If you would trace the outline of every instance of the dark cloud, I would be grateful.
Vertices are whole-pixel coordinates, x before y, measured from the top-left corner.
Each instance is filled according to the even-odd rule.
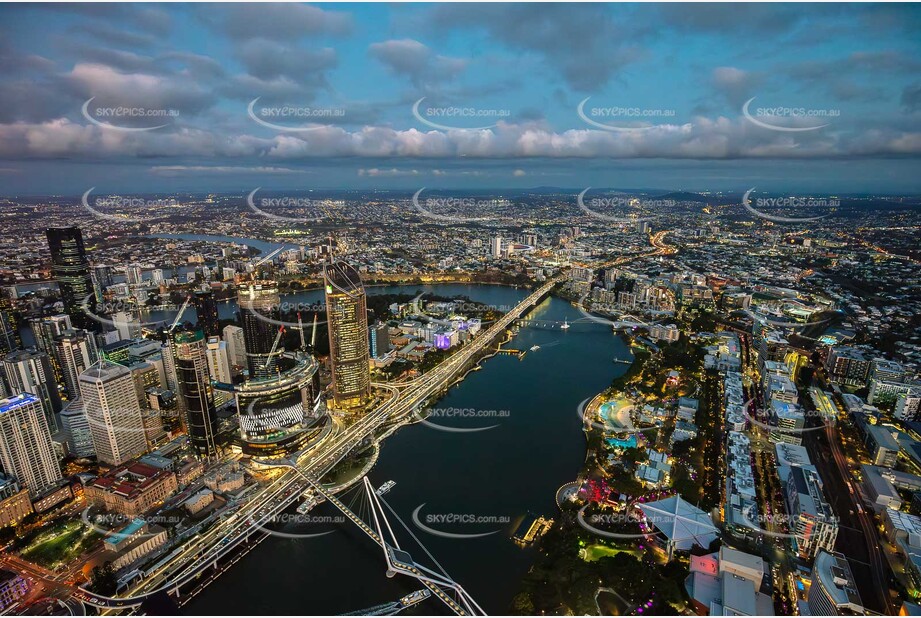
[[[632,26],[626,18],[623,23],[616,23],[605,5],[515,4],[488,5],[478,4],[443,4],[435,8],[432,19],[434,26],[441,30],[476,28],[486,31],[496,43],[518,51],[536,54],[548,66],[558,71],[569,86],[580,91],[591,91],[602,88],[623,68],[643,57],[642,49],[632,42]]]
[[[112,28],[123,27],[128,23],[137,28],[152,34],[163,35],[167,33],[172,25],[172,20],[167,12],[161,9],[139,4],[121,3],[110,3],[65,2],[61,3],[32,3],[27,6],[35,9],[79,15],[104,21]]]
[[[413,39],[402,39],[373,43],[368,50],[371,56],[385,65],[396,74],[408,77],[415,86],[422,87],[436,83],[453,80],[466,69],[467,64],[466,60],[437,55],[429,48],[420,42]]]
[[[805,61],[788,69],[788,74],[793,78],[805,80],[873,75],[880,73],[897,74],[916,74],[921,71],[921,60],[904,53],[892,50],[869,52],[854,52],[847,56],[829,60]]]
[[[24,54],[17,51],[6,41],[0,39],[0,75],[24,75],[47,74],[53,71],[54,67],[54,62],[41,56],[30,54]]]
[[[196,79],[209,80],[216,79],[224,77],[226,73],[222,65],[211,57],[192,53],[175,51],[177,52],[168,52],[161,57],[165,65],[178,65],[181,69],[189,72],[190,76]]]
[[[806,18],[806,14],[813,5],[795,5],[748,3],[670,3],[657,6],[662,25],[680,31],[702,33],[715,33],[722,36],[775,35],[779,33],[788,33],[802,20]]]
[[[858,101],[873,102],[887,99],[885,90],[880,88],[879,79],[880,75],[887,75],[892,79],[914,77],[921,71],[921,61],[907,54],[892,50],[868,52],[864,51],[855,52],[843,57],[824,60],[809,60],[790,67],[780,67],[777,72],[781,75],[787,75],[794,80],[800,82],[801,90],[805,92],[821,91],[840,101]]]
[[[164,71],[166,67],[160,65],[154,57],[117,49],[102,47],[76,42],[64,43],[73,57],[78,58],[79,62],[99,64],[114,68],[120,71],[129,72],[160,73]]]
[[[230,37],[236,39],[261,38],[286,41],[299,40],[309,36],[324,35],[342,36],[351,32],[352,20],[349,14],[342,12],[325,10],[314,6],[292,3],[241,3],[222,5],[199,5],[199,14],[205,22]]]
[[[179,122],[183,122],[213,106],[218,100],[214,92],[209,88],[201,86],[198,82],[182,74],[168,75],[141,73],[125,73],[103,64],[78,64],[68,73],[62,77],[70,93],[81,102],[92,97],[94,109],[98,107],[141,107],[152,110],[175,110],[178,114]],[[139,121],[142,127],[146,124]]]
[[[109,45],[116,45],[125,47],[148,48],[155,44],[156,38],[149,34],[132,32],[122,28],[117,28],[101,23],[84,23],[75,25],[69,28],[69,32],[86,37],[94,42]]]
[[[261,80],[270,80],[285,77],[310,83],[323,82],[323,73],[337,66],[337,55],[333,48],[305,49],[280,44],[264,39],[252,39],[242,44],[238,50],[238,56],[250,75]]]

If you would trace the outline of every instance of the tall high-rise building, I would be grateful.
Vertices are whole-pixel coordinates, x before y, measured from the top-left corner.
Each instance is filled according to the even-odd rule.
[[[370,388],[369,341],[365,292],[358,271],[345,262],[339,261],[325,265],[324,272],[332,380],[335,409],[356,410],[366,405],[370,398]]]
[[[143,271],[141,266],[137,264],[131,264],[126,267],[126,282],[130,285],[139,285],[142,281],[142,275]]]
[[[492,257],[496,258],[501,257],[503,248],[503,240],[501,236],[497,236],[490,239],[490,252]]]
[[[22,344],[18,329],[18,319],[15,313],[0,299],[0,354],[8,353],[20,348]]]
[[[54,353],[61,370],[69,399],[79,398],[80,392],[78,380],[79,375],[97,361],[98,352],[94,336],[87,331],[70,329],[55,339],[55,346]]]
[[[0,401],[0,463],[6,473],[13,476],[29,490],[30,495],[34,496],[63,478],[51,438],[51,431],[46,421],[40,400],[34,394],[22,393]]]
[[[165,379],[164,383],[164,387],[178,395],[178,377],[175,358],[175,351],[172,345],[172,341],[166,341],[161,344],[161,358],[163,365]],[[182,408],[180,403],[180,409]]]
[[[266,379],[276,375],[277,358],[285,351],[282,340],[275,345],[279,332],[279,315],[280,299],[277,288],[274,282],[266,280],[251,282],[241,289],[238,295],[238,306],[241,314],[249,375],[250,379]],[[273,346],[276,350],[272,354]]]
[[[786,481],[785,496],[787,512],[793,520],[790,531],[793,535],[793,548],[801,558],[808,560],[812,558],[822,549],[829,551],[833,550],[838,534],[838,519],[825,497],[821,478],[813,468],[793,466]]]
[[[98,362],[79,375],[78,379],[86,417],[98,460],[111,465],[118,465],[141,455],[148,450],[141,409],[138,400],[134,380],[128,368],[100,358]]]
[[[386,323],[378,323],[370,327],[370,353],[373,358],[382,358],[390,349],[389,328]]]
[[[61,423],[61,430],[67,440],[68,448],[71,454],[77,457],[89,457],[95,455],[95,448],[92,437],[92,432],[85,412],[83,403],[81,399],[76,399],[69,402],[62,411],[60,415]]]
[[[62,401],[59,394],[50,358],[46,353],[32,349],[32,350],[17,351],[7,355],[2,362],[2,369],[10,393],[29,393],[35,395],[41,403],[45,416],[46,422],[52,433],[57,432],[58,428],[55,416],[62,408]]]
[[[50,228],[45,231],[51,253],[52,275],[58,283],[65,310],[72,318],[75,325],[95,332],[99,330],[99,323],[87,316],[83,308],[84,302],[90,302],[95,293],[81,230],[76,227],[67,227],[63,228]]]
[[[97,302],[102,302],[106,288],[113,285],[114,281],[111,267],[104,265],[97,265],[92,268],[91,279],[93,283],[95,295]]]
[[[201,329],[206,337],[215,337],[220,335],[220,329],[217,302],[211,292],[196,292],[193,297],[193,302],[196,310],[197,318],[197,326]]]
[[[222,341],[217,337],[209,337],[206,344],[207,352],[207,358],[209,374],[212,380],[218,382],[225,384],[232,384],[232,378],[228,353],[226,343]],[[214,405],[220,407],[231,399],[232,395],[228,392],[214,389]]]
[[[69,315],[65,314],[59,314],[57,315],[47,316],[30,319],[30,325],[35,341],[36,347],[40,350],[49,354],[53,354],[54,344],[54,339],[64,333],[65,331],[73,329],[72,323]]]
[[[227,346],[229,361],[233,366],[244,367],[246,364],[246,350],[243,329],[237,326],[229,325],[223,329],[223,339]]]
[[[112,322],[118,334],[119,341],[131,340],[140,337],[142,331],[140,321],[127,311],[121,311],[112,314]]]
[[[177,375],[179,396],[185,413],[187,430],[193,447],[200,457],[212,457],[218,453],[217,432],[217,420],[208,370],[206,343],[202,331],[198,329],[177,331],[173,335],[174,354]]]

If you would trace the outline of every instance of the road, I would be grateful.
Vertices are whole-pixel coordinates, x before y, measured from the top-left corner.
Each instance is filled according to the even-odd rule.
[[[827,443],[827,451],[817,443],[815,452],[830,452],[832,457],[820,456],[814,461],[826,486],[826,494],[830,499],[840,520],[836,548],[849,558],[864,605],[883,614],[895,615],[898,609],[891,604],[888,581],[888,566],[878,541],[878,534],[868,510],[862,503],[859,490],[851,475],[846,458],[841,450],[837,428],[831,423],[827,423],[824,432],[813,432],[822,435]],[[873,578],[870,586],[866,574]]]
[[[154,573],[134,586],[122,597],[105,597],[79,589],[74,594],[86,603],[110,609],[121,609],[137,605],[145,599],[160,591],[172,591],[195,579],[224,556],[239,547],[241,543],[300,497],[309,486],[300,474],[320,479],[385,423],[401,424],[414,419],[417,407],[449,385],[479,353],[566,277],[565,273],[549,280],[494,323],[470,343],[429,372],[409,383],[400,384],[402,390],[391,389],[391,398],[351,425],[332,435],[297,458],[299,473],[289,470],[250,496],[248,502],[233,509],[220,521],[205,532],[192,538]]]
[[[837,424],[826,419],[825,432],[811,432],[816,440],[821,435],[827,443],[827,448],[818,447],[812,453],[822,453],[816,464],[823,480],[831,488],[825,492],[834,505],[836,514],[839,518],[839,532],[836,548],[849,558],[865,605],[869,608],[884,614],[895,615],[898,609],[893,604],[889,589],[889,567],[879,541],[879,533],[875,525],[872,512],[863,504],[862,495],[841,446],[841,435]],[[813,376],[813,384],[822,391],[829,391],[827,375],[819,366]],[[873,584],[867,585],[868,579],[862,576],[869,571]],[[835,407],[833,418],[838,416]],[[830,460],[827,455],[828,451],[832,456]],[[865,548],[865,552],[860,552],[860,548]]]
[[[30,590],[28,594],[20,600],[16,609],[12,609],[11,613],[16,614],[26,606],[44,598],[57,600],[65,604],[72,615],[81,615],[85,612],[80,604],[69,600],[73,593],[74,587],[63,574],[58,574],[16,556],[4,553],[0,557],[0,565],[4,568],[18,573],[29,580]]]

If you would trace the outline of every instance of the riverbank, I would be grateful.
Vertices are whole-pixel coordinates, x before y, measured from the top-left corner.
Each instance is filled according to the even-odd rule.
[[[705,450],[706,437],[672,443],[668,439],[674,428],[678,397],[695,397],[701,392],[700,408],[705,422],[710,415],[712,392],[699,388],[703,356],[685,341],[648,348],[633,345],[634,362],[624,373],[613,378],[609,386],[584,402],[582,409],[582,427],[587,447],[585,460],[576,479],[582,494],[565,485],[557,495],[561,516],[540,544],[541,554],[524,580],[514,603],[517,614],[586,614],[599,612],[598,593],[616,590],[619,603],[605,605],[626,611],[641,606],[646,614],[671,615],[686,610],[688,601],[682,585],[688,571],[681,561],[667,561],[665,555],[642,534],[642,530],[626,516],[633,501],[657,499],[674,491],[700,502],[702,508],[708,508],[702,463],[687,454]],[[637,478],[641,463],[647,461],[647,448],[664,455],[671,468],[667,483],[651,484]],[[579,512],[587,506],[593,514],[606,514],[623,523],[600,525],[614,533],[627,534],[622,538],[599,536],[579,524]],[[641,409],[646,419],[644,426],[634,427],[634,412],[627,420],[618,411]],[[707,435],[706,424],[701,424],[701,436]],[[663,419],[651,425],[650,418]],[[666,376],[680,376],[673,381]]]
[[[565,331],[522,325],[511,347],[528,350],[540,346],[524,358],[490,354],[448,389],[436,400],[439,410],[497,411],[495,417],[451,416],[431,420],[450,428],[475,429],[467,432],[444,431],[430,424],[414,423],[389,434],[381,444],[380,457],[368,477],[376,487],[391,479],[397,484],[386,496],[387,502],[444,568],[491,614],[509,613],[522,580],[540,553],[535,547],[520,548],[511,538],[516,522],[529,512],[551,518],[557,511],[554,493],[584,463],[586,449],[581,426],[575,412],[580,402],[611,384],[610,372],[626,367],[611,360],[631,358],[623,341],[603,325],[582,321]],[[343,525],[333,534],[306,540],[269,538],[186,607],[190,613],[205,614],[301,614],[308,605],[311,613],[340,614],[374,606],[412,592],[419,587],[407,578],[386,579],[380,550],[350,526]],[[505,524],[442,523],[428,526],[449,533],[490,533],[487,537],[457,539],[436,536],[415,525],[410,515],[421,507],[418,517],[460,513],[509,522]],[[466,293],[475,301],[497,306],[517,304],[528,291],[500,285],[474,286],[463,291],[451,284],[438,294]],[[581,316],[570,304],[552,296],[530,312],[532,319],[572,323]],[[392,522],[408,552],[430,567],[431,562],[398,521]],[[256,599],[242,598],[241,589],[272,590]],[[319,505],[317,515],[336,515],[329,505]],[[422,613],[440,613],[439,605],[423,606]]]

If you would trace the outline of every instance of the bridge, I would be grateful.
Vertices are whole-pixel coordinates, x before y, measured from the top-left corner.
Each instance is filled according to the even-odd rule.
[[[417,579],[437,598],[457,615],[485,615],[485,613],[466,591],[445,572],[438,573],[416,562],[407,551],[401,548],[381,504],[386,504],[382,497],[378,496],[367,477],[363,478],[366,499],[370,502],[372,518],[375,524],[373,528],[321,485],[318,479],[312,478],[299,470],[296,463],[289,463],[290,468],[304,477],[316,491],[332,504],[378,545],[382,548],[387,565],[387,576],[392,577],[396,574],[403,574]],[[397,518],[427,554],[431,555],[421,542],[397,516]],[[448,589],[456,595],[457,600],[450,595]]]
[[[566,330],[572,327],[577,326],[596,323],[601,323],[612,326],[616,330],[625,328],[644,327],[649,327],[649,323],[635,316],[628,314],[624,314],[623,319],[615,321],[593,315],[590,314],[581,301],[576,308],[586,316],[572,321],[566,320],[562,321],[522,318],[515,321],[516,325],[545,329],[553,329]]]
[[[588,323],[589,321],[583,318],[578,319],[572,322],[567,320],[561,321],[536,319],[522,318],[515,321],[516,325],[540,328],[565,330],[576,324],[583,323]]]
[[[321,443],[312,446],[295,457],[297,471],[289,469],[271,483],[252,493],[245,504],[235,505],[222,520],[203,533],[195,536],[184,545],[154,573],[136,584],[122,596],[115,597],[97,594],[82,588],[76,590],[73,595],[84,603],[105,610],[120,610],[136,607],[148,599],[164,591],[178,597],[182,588],[210,569],[218,570],[219,562],[234,552],[247,551],[264,539],[267,533],[262,527],[300,498],[306,489],[314,486],[308,479],[320,479],[386,423],[393,423],[395,427],[413,420],[412,410],[451,384],[470,362],[513,323],[538,303],[558,283],[567,277],[561,273],[530,294],[466,345],[429,372],[400,386],[378,385],[391,391],[391,398],[352,424],[331,434]],[[411,569],[395,556],[387,559],[395,571]]]

